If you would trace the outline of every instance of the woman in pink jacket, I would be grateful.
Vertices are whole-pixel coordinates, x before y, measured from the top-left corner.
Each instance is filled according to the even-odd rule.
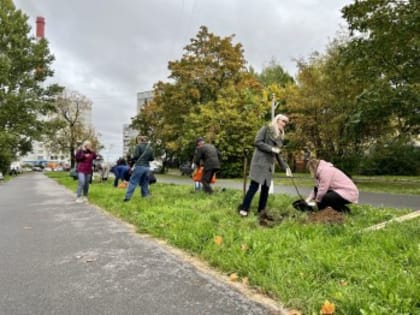
[[[348,212],[350,211],[346,204],[353,203],[358,203],[359,193],[358,189],[352,180],[338,168],[334,167],[332,163],[327,162],[323,160],[313,159],[308,161],[307,167],[311,174],[316,180],[316,185],[313,192],[308,197],[305,201],[309,204],[316,202],[318,209],[323,209],[327,207],[330,207],[338,211]]]

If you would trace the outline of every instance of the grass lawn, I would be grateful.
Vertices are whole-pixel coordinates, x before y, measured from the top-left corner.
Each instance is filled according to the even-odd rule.
[[[204,261],[226,275],[236,274],[239,281],[244,281],[249,286],[279,301],[287,307],[298,310],[303,314],[318,314],[326,299],[335,304],[336,310],[334,314],[420,314],[420,218],[400,223],[394,223],[381,230],[367,232],[362,230],[372,225],[406,214],[410,211],[357,205],[351,205],[351,213],[345,216],[342,224],[323,224],[311,222],[307,214],[295,211],[290,204],[294,199],[285,195],[269,195],[268,211],[276,218],[276,224],[270,228],[259,227],[257,218],[253,215],[245,219],[239,217],[236,210],[243,194],[238,190],[228,190],[209,196],[199,193],[192,193],[192,186],[186,186],[157,183],[151,187],[152,194],[150,198],[141,199],[138,187],[130,203],[122,202],[126,190],[113,188],[112,181],[104,184],[95,183],[91,186],[89,201],[118,217],[136,226],[138,231],[158,238]],[[75,192],[77,183],[65,173],[50,173],[46,174]]]

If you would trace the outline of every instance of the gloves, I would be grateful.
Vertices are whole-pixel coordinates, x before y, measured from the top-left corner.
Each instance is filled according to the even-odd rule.
[[[286,177],[293,177],[293,175],[291,170],[288,166],[286,169]]]
[[[271,149],[273,153],[277,154],[280,153],[280,148],[276,147],[272,147],[272,149]]]
[[[315,201],[316,200],[314,200],[310,197],[308,197],[305,201],[309,206],[314,207],[317,205]]]

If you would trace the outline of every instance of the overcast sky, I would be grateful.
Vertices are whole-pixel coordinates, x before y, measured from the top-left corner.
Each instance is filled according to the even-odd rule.
[[[56,58],[53,67],[55,74],[53,81],[88,97],[93,103],[93,126],[101,135],[100,140],[106,147],[101,153],[109,160],[113,160],[122,154],[122,125],[130,122],[130,118],[136,114],[136,93],[151,90],[155,82],[168,80],[167,62],[180,59],[184,48],[197,33],[201,25],[205,25],[211,33],[223,37],[235,34],[234,43],[240,42],[243,46],[248,66],[253,66],[258,73],[273,59],[292,75],[296,73],[294,58],[308,58],[313,51],[323,52],[326,46],[345,25],[340,9],[354,1],[351,0],[131,0],[14,0],[16,7],[27,13],[34,34],[36,16],[44,16],[46,23],[45,33],[51,52]]]

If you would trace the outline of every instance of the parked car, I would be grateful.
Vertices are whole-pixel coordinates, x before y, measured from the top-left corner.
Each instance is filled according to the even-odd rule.
[[[16,175],[22,173],[22,168],[19,162],[12,162],[10,166],[9,175]]]
[[[184,175],[191,176],[193,172],[193,170],[191,166],[191,163],[189,162],[187,162],[180,165],[179,169],[181,173],[181,175]]]
[[[150,162],[150,170],[154,173],[161,173],[162,171],[162,166],[163,168],[162,162],[155,160]]]

